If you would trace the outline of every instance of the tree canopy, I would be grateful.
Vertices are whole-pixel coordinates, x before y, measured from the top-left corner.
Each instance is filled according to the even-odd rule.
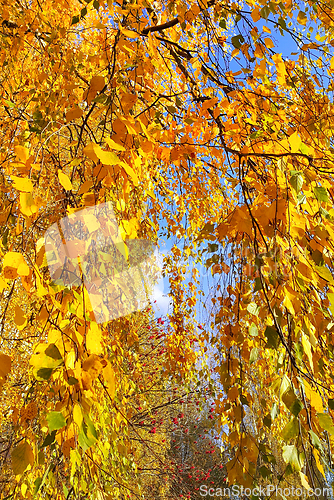
[[[1,498],[97,499],[128,498],[199,498],[199,484],[252,486],[291,481],[307,490],[328,483],[331,472],[334,429],[333,341],[334,289],[333,265],[334,237],[333,136],[334,10],[332,3],[318,0],[297,1],[143,0],[58,0],[0,1],[0,83],[1,269],[0,282]],[[159,246],[164,238],[171,249],[164,261],[163,272],[168,279],[172,306],[167,318],[156,319],[150,306],[102,322],[94,315],[93,292],[84,282],[58,283],[51,274],[45,236],[65,218],[76,222],[83,210],[111,205],[119,230],[119,248],[126,262],[132,240],[143,240]],[[198,265],[204,264],[213,278],[203,326],[197,319],[206,295]],[[91,243],[111,231],[107,215],[102,224],[84,219]],[[220,446],[208,444],[207,455],[214,454],[215,460],[197,456],[198,425],[206,429],[200,439],[219,439]],[[115,279],[120,304],[129,285]],[[108,269],[111,257],[102,252],[99,266]]]

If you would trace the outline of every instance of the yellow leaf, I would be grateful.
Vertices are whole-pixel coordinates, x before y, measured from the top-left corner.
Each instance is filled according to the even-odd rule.
[[[313,359],[310,341],[306,335],[302,334],[302,344],[304,351],[306,354],[308,358],[312,372],[314,372]]]
[[[29,151],[26,147],[22,146],[15,146],[14,148],[14,152],[21,162],[26,163],[26,162],[29,157]]]
[[[122,29],[122,34],[129,38],[135,39],[133,38],[138,38],[139,34],[133,31],[126,29]]]
[[[22,254],[18,252],[8,252],[5,256],[3,260],[3,264],[4,276],[7,279],[12,279],[17,277],[17,275],[24,276],[28,276],[30,272],[29,266],[26,263]]]
[[[286,294],[283,301],[283,304],[288,310],[292,315],[295,315],[295,311],[289,296],[290,295]]]
[[[33,191],[33,186],[32,181],[28,178],[23,178],[15,176],[12,176],[12,178],[14,182],[13,184],[14,188],[20,191],[25,192],[29,192]]]
[[[33,197],[31,193],[27,193],[24,192],[20,193],[20,209],[23,215],[30,216],[37,212],[38,208]]]
[[[0,293],[8,286],[5,280],[1,277],[0,278]]]
[[[302,486],[306,489],[309,490],[311,489],[310,484],[309,486],[308,480],[306,475],[300,471],[299,472],[299,473],[301,481]]]
[[[118,157],[115,153],[111,152],[104,151],[100,146],[94,143],[90,143],[85,147],[83,151],[88,157],[94,161],[100,160],[103,165],[116,165],[120,163],[120,161]]]
[[[323,413],[323,405],[321,397],[317,392],[312,389],[311,388],[307,382],[304,382],[306,396],[310,401],[311,406],[315,409],[317,413]]]
[[[295,153],[299,151],[302,142],[297,132],[294,132],[288,139],[289,142],[291,147],[291,152]]]
[[[89,353],[94,354],[102,354],[103,352],[102,343],[101,345],[102,334],[101,330],[97,323],[93,322],[90,325],[89,329],[86,336],[86,346]]]
[[[137,237],[137,230],[139,227],[138,222],[136,218],[133,218],[129,220],[130,221],[124,220],[122,221],[122,225],[127,236],[128,235],[132,239]]]
[[[81,426],[83,419],[82,411],[80,406],[76,403],[74,406],[73,411],[73,419],[76,424],[77,424],[79,429],[81,428]]]
[[[134,124],[133,124],[128,120],[124,119],[122,120],[126,127],[129,134],[132,135],[137,135],[138,132],[137,131]]]
[[[313,453],[316,461],[317,467],[319,471],[323,476],[326,479],[325,473],[321,462],[320,459],[320,454],[318,450],[317,449],[313,449]]]
[[[97,219],[93,214],[89,213],[84,213],[83,217],[85,224],[85,226],[89,229],[87,230],[91,233],[99,229],[100,227],[100,225]]]
[[[10,371],[11,369],[11,357],[8,355],[1,353],[0,354],[0,377],[5,378]]]
[[[113,140],[111,138],[107,138],[105,139],[110,148],[115,150],[118,151],[126,151],[126,149],[121,145],[117,143]]]
[[[121,162],[120,164],[126,172],[127,176],[131,178],[135,186],[136,186],[139,184],[139,180],[136,173],[135,172],[130,165],[129,165],[125,162]]]
[[[69,191],[73,189],[72,184],[68,176],[65,174],[59,169],[58,172],[58,178],[60,183],[65,190]]]
[[[285,85],[286,81],[285,76],[286,78],[286,70],[284,62],[283,62],[281,54],[273,54],[272,58],[275,64],[277,72],[277,80],[279,84],[284,85]]]
[[[106,366],[103,368],[102,373],[106,384],[108,388],[108,392],[113,400],[115,393],[115,376],[114,371],[111,366],[110,362],[108,361]]]
[[[98,160],[98,158],[96,154],[95,149],[97,146],[96,144],[91,142],[83,149],[84,154],[90,158],[91,160],[96,161]]]
[[[102,150],[98,145],[95,149],[95,152],[97,156],[100,160],[103,165],[116,165],[120,163],[120,161],[118,157],[115,153]]]

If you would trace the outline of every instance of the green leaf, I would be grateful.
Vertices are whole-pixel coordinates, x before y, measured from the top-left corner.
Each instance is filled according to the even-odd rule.
[[[41,449],[48,446],[54,442],[56,433],[56,430],[53,430],[51,433],[47,434],[47,435],[44,440],[41,446]]]
[[[317,249],[314,251],[313,251],[311,256],[313,261],[318,265],[322,266],[324,262],[323,256],[322,252],[321,252]]]
[[[249,363],[252,364],[256,361],[258,360],[259,356],[259,349],[257,347],[253,347],[250,353]]]
[[[315,266],[315,268],[318,274],[325,280],[332,284],[334,284],[333,276],[332,275],[328,268],[325,266]]]
[[[37,379],[48,380],[49,380],[52,374],[53,369],[51,368],[42,368],[38,370],[37,369],[36,375],[35,373]]]
[[[57,412],[55,411],[49,413],[46,418],[49,427],[49,431],[52,432],[53,430],[57,430],[63,428],[66,424],[65,418],[61,412]]]
[[[303,183],[303,178],[301,174],[299,173],[295,173],[297,174],[292,175],[290,179],[290,182],[297,194],[299,193],[302,187]]]
[[[299,432],[298,421],[296,418],[293,418],[284,428],[282,432],[282,436],[285,441],[288,441],[298,436]]]
[[[40,488],[42,481],[42,477],[37,477],[34,483],[34,494],[35,496],[38,492]]]
[[[328,399],[328,405],[330,409],[334,410],[334,399]]]
[[[305,204],[307,200],[306,201],[306,197],[303,193],[299,193],[297,197],[297,206],[300,205]]]
[[[328,202],[329,200],[327,189],[323,187],[317,187],[319,186],[315,187],[313,191],[315,196],[318,201]]]
[[[209,243],[208,246],[208,251],[209,253],[213,253],[217,251],[218,249],[218,245],[215,243]]]
[[[310,435],[313,446],[320,451],[323,451],[322,445],[320,440],[318,436],[314,431],[310,430],[309,431]]]
[[[53,359],[58,360],[62,359],[62,357],[59,350],[55,344],[50,344],[46,349],[44,352],[45,352],[45,354]]]
[[[299,399],[296,398],[294,402],[292,404],[289,409],[294,416],[297,417],[300,412],[304,407],[302,403]]]
[[[24,441],[25,442],[19,444],[18,446],[14,448],[11,454],[12,462],[12,468],[15,475],[21,475],[26,469],[30,464],[32,466],[34,462],[34,456],[32,448],[28,442]]]
[[[15,108],[15,104],[10,101],[6,100],[4,100],[4,102],[7,106],[11,108]]]
[[[258,334],[258,330],[257,326],[253,323],[252,323],[249,328],[249,333],[252,337],[256,337]]]
[[[74,385],[78,383],[79,382],[78,379],[77,379],[74,377],[70,376],[68,379],[68,384],[70,385]]]
[[[87,426],[84,422],[83,425],[79,433],[78,438],[79,445],[81,446],[84,452],[96,442],[96,440],[88,437],[85,431],[85,428],[87,432]]]
[[[234,47],[238,49],[240,49],[241,45],[244,43],[244,39],[242,35],[240,34],[231,38],[231,42]]]
[[[319,420],[319,423],[322,429],[326,430],[329,434],[334,435],[334,426],[331,417],[327,414],[322,413],[318,413],[317,415]]]
[[[263,424],[270,429],[272,424],[272,420],[270,415],[266,415],[263,419]]]
[[[282,454],[284,462],[290,465],[292,470],[295,471],[300,471],[301,469],[300,461],[299,460],[298,453],[297,449],[295,445],[285,445],[287,446],[283,446],[283,450]]]
[[[84,417],[84,419],[87,425],[87,437],[90,439],[98,440],[98,435],[96,430],[92,422],[87,414],[85,414]]]
[[[255,302],[250,302],[252,303],[248,304],[247,309],[248,312],[258,317],[259,307]]]
[[[271,472],[266,466],[262,465],[259,469],[259,471],[262,477],[266,479],[267,478],[271,476]]]
[[[262,289],[261,279],[258,277],[256,278],[255,279],[255,283],[254,292],[258,291]]]
[[[301,343],[299,342],[295,342],[293,345],[295,353],[296,359],[300,362],[302,362],[303,357],[304,353],[303,347]]]
[[[265,347],[268,348],[272,348],[276,349],[278,347],[279,339],[278,333],[276,328],[272,326],[267,326],[265,331],[264,334],[267,339],[267,343]]]
[[[80,18],[79,15],[75,15],[77,16],[73,16],[71,23],[71,25],[73,25],[79,23]]]
[[[291,386],[283,393],[282,398],[283,403],[287,406],[287,407],[291,412],[291,409],[295,403],[297,399],[294,391]]]
[[[100,94],[96,97],[94,98],[92,102],[97,103],[101,103],[101,104],[105,103],[108,98],[108,96],[106,94],[102,93]]]
[[[259,13],[262,18],[267,19],[270,13],[270,9],[266,6],[262,8]]]

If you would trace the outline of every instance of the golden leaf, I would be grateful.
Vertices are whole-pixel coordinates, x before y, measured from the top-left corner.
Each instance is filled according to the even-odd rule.
[[[26,147],[17,145],[19,146],[17,146],[14,147],[14,151],[16,155],[22,163],[26,163],[29,157],[29,151]]]
[[[8,355],[1,353],[0,354],[0,377],[4,378],[7,376],[11,369],[11,357]]]
[[[17,277],[18,275],[23,276],[28,276],[30,272],[30,268],[26,263],[22,254],[18,252],[8,252],[5,256],[3,260],[4,277],[7,279],[12,279]]]
[[[93,322],[92,322],[87,332],[86,339],[86,346],[89,353],[94,354],[102,354],[103,352],[103,348],[101,343],[102,337],[102,333],[100,328],[97,323]]]
[[[28,178],[23,178],[15,176],[12,176],[13,182],[14,180],[13,184],[14,188],[22,192],[29,192],[33,191],[33,186],[32,181]]]
[[[107,138],[105,139],[110,148],[115,150],[118,151],[126,151],[126,149],[121,145],[117,143],[113,140],[111,138]]]
[[[22,213],[27,216],[31,216],[32,215],[38,211],[38,208],[32,195],[29,193],[22,192],[21,194],[20,192],[20,208]]]
[[[80,406],[76,403],[74,406],[73,411],[73,421],[77,424],[79,429],[81,428],[81,425],[83,420],[83,416],[82,411]]]
[[[104,367],[102,373],[106,384],[108,388],[108,392],[113,400],[115,393],[115,376],[114,371],[111,366],[110,362],[108,361],[107,365]]]
[[[72,184],[68,176],[65,174],[59,169],[58,172],[58,178],[60,183],[65,190],[69,191],[73,189]]]
[[[302,142],[297,132],[294,132],[288,139],[289,142],[291,147],[291,152],[293,152],[294,153],[299,151],[300,147]]]
[[[83,114],[83,110],[77,106],[67,111],[66,115],[66,120],[69,122],[75,119],[76,119],[80,118]]]
[[[24,313],[24,312],[18,304],[15,308],[15,313],[14,320],[19,330],[23,329],[27,322],[27,319]]]
[[[24,441],[25,442],[19,444],[18,446],[14,448],[11,454],[12,462],[12,468],[15,475],[21,475],[26,470],[29,465],[32,466],[34,462],[34,456],[32,448],[28,442]]]
[[[96,92],[102,91],[105,85],[105,81],[104,77],[100,76],[93,76],[90,83],[90,91],[98,91]]]

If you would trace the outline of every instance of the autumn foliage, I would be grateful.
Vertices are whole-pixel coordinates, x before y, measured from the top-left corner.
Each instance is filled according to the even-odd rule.
[[[0,92],[1,257],[0,354],[1,427],[0,450],[0,498],[101,499],[128,498],[199,498],[199,484],[255,486],[267,483],[302,485],[306,490],[327,484],[334,440],[333,331],[334,300],[333,253],[334,230],[333,143],[333,5],[329,2],[259,1],[181,0],[169,1],[38,0],[10,2],[0,0],[1,79]],[[168,317],[157,319],[151,306],[105,323],[97,322],[84,284],[60,285],[51,280],[44,237],[51,225],[86,208],[111,202],[124,243],[138,238],[159,245],[164,238],[171,249],[163,262],[172,305]],[[209,292],[204,288],[200,273],[205,266],[212,278]],[[203,439],[207,445],[198,447],[199,428]],[[98,240],[98,226],[88,230]],[[206,313],[204,327],[196,318]]]

